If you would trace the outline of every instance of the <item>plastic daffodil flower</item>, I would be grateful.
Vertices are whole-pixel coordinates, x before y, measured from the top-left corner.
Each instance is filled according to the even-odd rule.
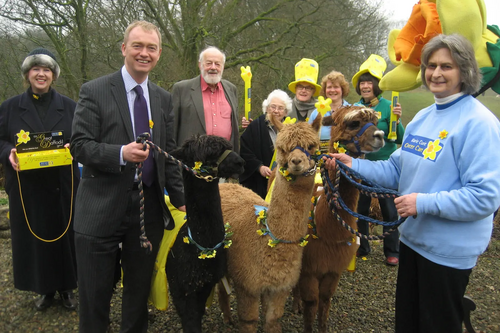
[[[315,103],[315,106],[319,113],[323,116],[329,111],[331,111],[331,105],[332,101],[329,97],[325,100],[323,96],[319,96],[318,98],[318,102]]]
[[[20,132],[16,134],[18,138],[18,144],[24,143],[28,143],[26,142],[30,141],[30,135],[29,137],[30,132],[25,132],[24,130],[20,130]]]
[[[346,153],[346,149],[342,147],[340,147],[339,149],[338,147],[338,152],[341,153]]]
[[[154,123],[152,120],[149,120],[149,128],[152,129],[153,129]]]
[[[339,142],[338,141],[334,143],[333,146],[334,149],[338,149],[339,145]]]
[[[443,130],[439,132],[439,137],[441,140],[446,138],[448,134],[449,133],[445,130]]]
[[[268,247],[269,245],[272,249],[273,248],[279,243],[279,241],[275,241],[271,239],[269,239],[268,243]]]
[[[259,236],[262,236],[266,233],[261,229],[260,229],[256,231]]]
[[[203,252],[197,257],[200,259],[206,259],[207,258],[207,254]]]
[[[190,241],[188,237],[186,236],[184,237],[183,238],[183,242],[187,244],[190,244]]]
[[[224,248],[229,248],[232,244],[232,240],[226,240],[228,241],[224,242]]]
[[[430,141],[429,140],[428,147],[423,151],[424,159],[426,159],[435,160],[436,156],[436,153],[440,151],[443,148],[439,145],[440,141],[441,140],[437,139],[434,142]]]
[[[295,118],[286,117],[284,121],[283,122],[284,125],[291,124],[293,124],[298,120]]]
[[[202,165],[202,162],[198,161],[199,162],[195,162],[195,166],[194,166],[193,170],[195,170],[199,171]]]

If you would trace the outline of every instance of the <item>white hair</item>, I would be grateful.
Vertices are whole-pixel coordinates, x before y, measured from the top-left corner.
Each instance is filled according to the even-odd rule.
[[[225,53],[221,51],[221,50],[214,46],[209,46],[206,48],[200,53],[199,58],[199,63],[202,63],[204,58],[205,53],[208,51],[216,51],[223,55],[223,64],[225,64],[226,58],[226,57]]]
[[[285,116],[289,114],[292,110],[292,106],[293,104],[292,100],[288,95],[287,93],[282,90],[279,89],[273,90],[263,102],[262,106],[263,110],[263,113],[266,114],[268,106],[275,97],[283,102],[284,102],[285,106],[286,112]]]

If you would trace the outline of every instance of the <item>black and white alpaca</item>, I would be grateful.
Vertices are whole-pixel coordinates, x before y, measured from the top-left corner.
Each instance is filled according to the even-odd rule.
[[[212,181],[197,177],[191,172],[183,170],[183,175],[187,218],[186,222],[181,228],[175,242],[168,255],[166,269],[170,292],[174,305],[181,320],[184,333],[201,332],[201,326],[202,318],[205,312],[205,304],[213,288],[227,272],[227,260],[224,242],[228,244],[221,208],[221,202],[217,178],[237,178],[244,170],[244,161],[239,155],[232,151],[232,145],[225,139],[217,136],[197,135],[186,141],[181,148],[171,152],[172,156],[182,161],[191,168],[200,171],[202,176],[210,175],[216,178]]]

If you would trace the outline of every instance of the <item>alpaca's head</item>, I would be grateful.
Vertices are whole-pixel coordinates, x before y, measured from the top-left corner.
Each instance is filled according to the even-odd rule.
[[[233,147],[229,141],[221,137],[212,135],[195,135],[185,141],[181,147],[171,152],[172,156],[178,159],[191,168],[194,168],[196,162],[202,162],[202,168],[209,170],[217,170],[217,174],[212,175],[223,178],[237,178],[244,170],[244,160],[236,153],[232,151]],[[229,153],[224,158],[224,155],[227,150]]]
[[[319,131],[321,124],[321,115],[318,116],[311,125],[305,122],[298,122],[281,126],[278,125],[279,129],[275,145],[276,151],[276,161],[279,168],[286,168],[289,174],[297,176],[302,174],[315,167],[315,160],[310,157],[314,156],[319,148]]]
[[[331,126],[331,136],[329,146],[329,152],[337,152],[340,146],[344,148],[349,152],[353,153],[355,156],[363,153],[376,152],[384,146],[384,132],[377,128],[378,120],[376,112],[369,108],[356,106],[349,106],[338,109],[330,116],[324,118],[322,124],[326,126]]]

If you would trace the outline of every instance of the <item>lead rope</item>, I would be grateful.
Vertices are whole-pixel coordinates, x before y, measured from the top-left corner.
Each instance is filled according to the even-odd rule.
[[[143,150],[147,149],[146,145],[150,145],[150,149],[154,149],[168,158],[198,178],[203,179],[208,182],[211,182],[217,179],[217,169],[221,162],[230,154],[231,150],[226,150],[216,163],[215,172],[215,176],[209,175],[203,176],[204,173],[210,172],[206,170],[195,170],[175,158],[164,151],[158,146],[149,140],[150,138],[150,133],[146,132],[137,137],[136,142],[143,144]],[[140,246],[145,249],[147,254],[152,253],[152,245],[148,239],[145,230],[144,207],[144,197],[142,175],[143,161],[138,163],[136,163],[138,171],[138,183],[140,206]]]
[[[321,169],[322,180],[325,185],[324,188],[330,208],[339,222],[349,231],[356,236],[369,240],[379,240],[383,239],[397,229],[395,228],[389,230],[389,231],[377,236],[369,236],[362,234],[355,230],[346,223],[338,213],[341,208],[351,215],[359,219],[360,218],[369,222],[385,226],[397,227],[408,219],[405,217],[393,222],[387,222],[376,220],[370,217],[359,214],[351,210],[345,203],[341,197],[339,192],[340,176],[344,177],[362,193],[369,196],[379,198],[399,197],[401,195],[396,191],[384,188],[377,184],[370,181],[360,174],[347,166],[338,160],[336,160],[336,170],[335,185],[333,185],[330,178],[327,170],[323,167]],[[353,179],[358,179],[363,181],[369,185],[360,184]]]
[[[66,228],[62,234],[58,237],[54,239],[48,240],[45,239],[38,236],[32,229],[29,222],[27,215],[22,193],[22,189],[19,175],[19,171],[16,171],[19,189],[21,203],[23,210],[23,211],[28,228],[32,234],[34,236],[41,241],[49,243],[54,242],[60,239],[66,234],[69,229],[71,223],[72,217],[73,199],[74,195],[73,194],[74,186],[73,167],[73,163],[71,163],[71,180],[72,178],[71,186],[71,190],[70,211],[69,220]]]

